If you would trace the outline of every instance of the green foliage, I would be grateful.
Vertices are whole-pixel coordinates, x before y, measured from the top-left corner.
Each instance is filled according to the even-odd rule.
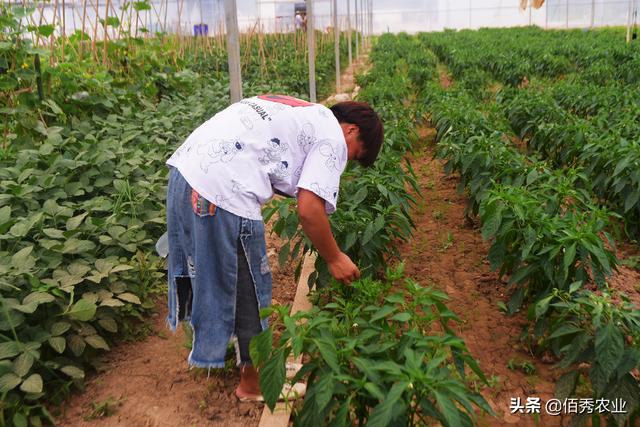
[[[285,378],[285,361],[288,356],[306,355],[303,367],[291,382],[307,379],[307,391],[302,408],[296,408],[294,425],[423,425],[438,422],[445,426],[473,426],[474,406],[491,414],[491,409],[482,396],[467,387],[465,375],[471,372],[486,384],[484,375],[462,341],[452,332],[451,323],[459,320],[445,305],[446,295],[432,288],[425,288],[408,278],[403,284],[403,292],[392,292],[392,283],[364,279],[347,286],[336,284],[319,292],[317,297],[319,305],[308,311],[289,317],[287,307],[274,308],[278,318],[275,323],[251,342],[252,358],[261,372],[261,386],[268,406],[273,408]],[[397,285],[403,282],[399,273],[390,271]],[[272,330],[281,330],[279,338],[274,340]]]
[[[588,364],[589,370],[569,370],[557,385],[557,390],[566,395],[574,393],[578,382],[587,381],[595,398],[621,399],[627,403],[627,414],[613,414],[614,421],[620,425],[637,415],[640,404],[640,386],[632,371],[640,365],[640,310],[631,303],[627,297],[614,291],[605,291],[600,294],[582,290],[578,290],[578,286],[572,286],[568,291],[554,290],[552,294],[538,301],[535,306],[535,337],[541,340],[541,344],[549,348],[560,358],[559,367],[565,369],[584,363]],[[540,323],[548,324],[548,334],[543,335],[538,332]]]
[[[583,167],[588,178],[583,184],[592,192],[605,201],[623,217],[630,236],[635,239],[640,228],[640,146],[637,142],[640,137],[640,104],[636,103],[639,91],[618,84],[599,87],[563,83],[553,88],[555,99],[551,94],[524,90],[504,95],[501,100],[511,125],[521,138],[528,138],[528,148],[547,158],[557,167],[578,166]]]

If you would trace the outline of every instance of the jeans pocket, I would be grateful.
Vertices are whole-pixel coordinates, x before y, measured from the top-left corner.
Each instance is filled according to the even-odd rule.
[[[216,205],[210,202],[199,194],[196,190],[192,189],[191,192],[191,203],[193,212],[200,217],[212,216],[215,215],[216,209]]]

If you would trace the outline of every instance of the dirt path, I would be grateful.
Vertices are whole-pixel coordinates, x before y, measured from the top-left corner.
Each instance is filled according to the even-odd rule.
[[[451,300],[447,306],[462,319],[457,330],[489,379],[492,387],[483,387],[478,381],[478,389],[489,402],[499,418],[482,417],[477,425],[486,426],[510,425],[519,426],[534,426],[533,418],[527,415],[510,415],[510,398],[520,397],[524,403],[528,397],[540,397],[543,402],[552,397],[555,380],[559,375],[551,370],[550,365],[532,357],[518,340],[522,326],[527,323],[524,315],[508,316],[499,311],[498,302],[505,300],[505,284],[490,269],[487,260],[489,245],[482,240],[478,224],[471,224],[463,217],[467,199],[455,191],[460,178],[455,175],[445,176],[442,161],[433,159],[435,130],[425,126],[419,130],[422,145],[416,151],[411,160],[422,190],[422,197],[414,212],[414,218],[417,228],[413,239],[401,247],[401,253],[405,260],[407,273],[422,284],[432,283],[447,293]],[[547,426],[561,425],[561,417],[543,416],[540,425]]]

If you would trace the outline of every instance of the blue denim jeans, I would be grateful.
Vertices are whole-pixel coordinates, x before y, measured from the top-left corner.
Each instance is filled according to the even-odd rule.
[[[169,248],[168,267],[168,312],[167,323],[172,330],[176,330],[179,320],[190,321],[193,331],[192,350],[187,361],[193,366],[208,368],[224,367],[227,347],[233,335],[238,337],[238,362],[248,363],[248,341],[267,326],[267,319],[259,320],[257,312],[271,304],[272,281],[266,250],[263,222],[240,217],[210,204],[195,193],[176,168],[170,168],[167,201],[167,221]]]

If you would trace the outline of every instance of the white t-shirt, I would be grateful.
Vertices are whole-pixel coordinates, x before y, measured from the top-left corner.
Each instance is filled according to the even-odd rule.
[[[324,106],[281,95],[262,95],[245,99],[226,108],[198,127],[174,153],[166,163],[178,169],[192,188],[210,202],[239,216],[257,220],[262,219],[260,207],[274,196],[274,188],[290,196],[297,196],[298,188],[309,190],[325,200],[325,210],[330,215],[336,208],[340,177],[347,163],[347,147],[341,127],[332,112]]]

